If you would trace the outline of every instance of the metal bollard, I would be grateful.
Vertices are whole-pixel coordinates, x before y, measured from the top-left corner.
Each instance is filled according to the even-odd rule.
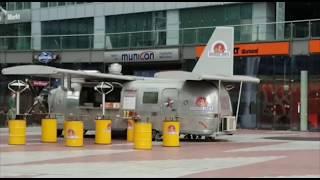
[[[73,121],[69,121],[65,124],[66,126],[66,131],[65,144],[66,146],[77,147],[83,146],[83,128],[84,126],[82,121],[72,120]]]
[[[112,121],[108,119],[96,119],[96,123],[95,142],[97,144],[111,144],[112,141],[111,134]]]
[[[53,118],[46,118],[41,120],[42,134],[41,138],[42,142],[49,142],[47,143],[57,142],[57,119]]]
[[[134,125],[135,123],[133,119],[128,119],[127,134],[127,141],[130,142],[134,142]]]
[[[8,144],[11,145],[25,145],[26,143],[26,120],[24,119],[13,119],[8,121],[9,131],[9,139]]]
[[[168,120],[164,120],[163,125],[163,146],[170,147],[179,147],[180,145],[180,122],[178,121]]]

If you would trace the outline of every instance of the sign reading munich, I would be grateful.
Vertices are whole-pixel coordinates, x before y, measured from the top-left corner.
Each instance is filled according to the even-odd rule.
[[[146,50],[126,51],[112,51],[106,52],[105,51],[104,56],[107,62],[144,62],[165,61],[170,61],[179,60],[179,53],[178,49],[174,48],[170,48],[172,49],[150,49]]]

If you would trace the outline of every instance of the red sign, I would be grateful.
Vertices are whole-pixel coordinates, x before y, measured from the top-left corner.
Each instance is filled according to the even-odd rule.
[[[34,80],[33,82],[32,80],[32,85],[35,87],[44,87],[48,85],[50,83],[47,81],[38,81]]]

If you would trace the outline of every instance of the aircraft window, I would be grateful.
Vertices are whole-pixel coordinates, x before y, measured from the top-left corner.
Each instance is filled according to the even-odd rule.
[[[158,102],[158,92],[144,92],[143,97],[143,104],[157,104]]]
[[[80,105],[82,106],[91,105],[92,103],[93,107],[100,107],[102,101],[101,97],[102,98],[101,94],[100,94],[96,91],[95,91],[93,87],[83,87],[80,94]],[[121,88],[115,88],[114,91],[106,95],[106,102],[120,102]]]

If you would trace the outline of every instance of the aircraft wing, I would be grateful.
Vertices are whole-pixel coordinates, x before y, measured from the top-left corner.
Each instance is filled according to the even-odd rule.
[[[2,74],[5,75],[26,75],[42,77],[62,78],[64,75],[71,76],[71,78],[75,78],[96,79],[102,79],[130,81],[147,79],[149,78],[137,76],[121,75],[109,74],[105,73],[93,72],[88,72],[80,70],[73,70],[58,68],[40,65],[23,65],[21,66],[17,66],[5,68],[2,70]]]
[[[201,79],[204,80],[218,80],[230,82],[246,82],[259,83],[261,79],[253,77],[249,76],[239,75],[226,76],[222,75],[201,75]]]
[[[180,71],[165,71],[157,73],[155,75],[156,78],[170,79],[185,80],[201,81],[202,80],[214,80],[218,81],[219,80],[229,82],[246,82],[259,83],[260,81],[260,79],[254,77],[241,75],[211,75],[199,74],[190,72]]]

